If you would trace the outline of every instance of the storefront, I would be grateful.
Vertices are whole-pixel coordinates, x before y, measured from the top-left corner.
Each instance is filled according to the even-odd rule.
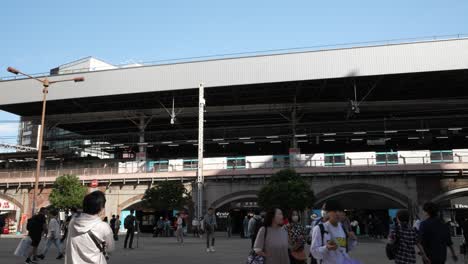
[[[20,218],[20,210],[16,205],[9,201],[0,198],[0,214],[5,220],[5,226],[3,230],[1,230],[2,234],[16,234],[18,231],[18,225]]]

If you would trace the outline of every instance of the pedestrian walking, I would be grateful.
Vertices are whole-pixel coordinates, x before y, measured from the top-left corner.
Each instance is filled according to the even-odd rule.
[[[226,219],[226,229],[228,238],[230,238],[232,234],[232,220],[231,215],[229,212]]]
[[[423,211],[427,220],[421,221],[419,232],[421,243],[426,253],[432,264],[442,264],[446,262],[447,256],[447,246],[450,250],[452,255],[452,259],[457,262],[458,258],[454,249],[452,240],[451,239],[449,227],[443,223],[442,219],[438,216],[439,212],[439,207],[435,204],[430,202],[423,205]]]
[[[265,258],[265,264],[289,264],[290,262],[288,251],[288,233],[286,229],[282,225],[284,222],[284,218],[282,212],[278,207],[267,212],[264,222],[264,226],[260,228],[255,241],[253,248],[256,254]]]
[[[110,227],[113,232],[113,237],[115,237],[116,233],[115,234],[115,230],[116,216],[114,215],[113,214],[109,223]]]
[[[177,216],[176,225],[176,234],[177,242],[183,244],[184,240],[183,227],[183,219],[180,213],[177,213],[176,216]]]
[[[5,219],[3,215],[0,215],[0,238],[3,232],[4,227],[6,223],[5,224]]]
[[[424,263],[429,263],[429,260],[422,246],[419,242],[417,232],[409,223],[410,218],[408,210],[398,210],[396,220],[396,225],[392,228],[390,232],[389,239],[390,244],[395,245],[395,253],[394,260],[396,264],[416,264],[416,258],[415,245],[419,248]]]
[[[248,235],[250,236],[251,240],[251,248],[253,248],[259,231],[262,226],[264,226],[264,223],[262,218],[258,210],[257,209],[254,213],[254,216],[249,220],[248,227]]]
[[[359,223],[356,218],[352,221],[351,222],[351,226],[352,232],[354,232],[357,236],[358,234]]]
[[[46,221],[46,217],[47,211],[45,207],[40,208],[39,212],[28,220],[27,225],[28,235],[31,239],[31,246],[32,248],[25,262],[26,263],[37,263],[37,252],[43,233],[47,230]]]
[[[78,211],[76,207],[72,207],[70,210],[69,214],[67,214],[65,221],[62,228],[63,230],[63,235],[61,241],[61,243],[65,245],[64,241],[66,240],[68,236],[69,226],[72,219],[74,217],[79,216]]]
[[[133,242],[136,225],[136,219],[134,215],[134,211],[132,208],[130,211],[130,215],[127,216],[124,221],[124,228],[128,229],[127,230],[127,231],[124,243],[124,248],[127,248],[127,244],[131,250],[132,248],[133,250]],[[129,238],[130,240],[128,244],[128,242]]]
[[[248,232],[249,220],[248,215],[246,215],[243,220],[243,221],[242,225],[243,229],[241,233],[241,238],[250,238],[250,236]]]
[[[217,227],[216,217],[214,214],[214,210],[213,208],[209,208],[207,213],[204,218],[204,224],[206,235],[206,244],[207,248],[206,251],[209,252],[215,252],[214,245],[215,247],[215,231]],[[210,244],[210,238],[211,240],[211,247]]]
[[[56,259],[60,259],[64,258],[61,246],[60,239],[61,230],[59,221],[57,217],[58,217],[58,211],[53,209],[50,213],[51,219],[49,220],[47,238],[47,243],[42,253],[36,257],[43,260],[47,254],[52,244],[54,244],[57,249],[58,253],[58,255]]]
[[[121,224],[120,217],[119,215],[116,216],[116,220],[115,222],[113,232],[114,230],[114,240],[117,241],[118,241],[118,236]]]
[[[194,217],[192,221],[192,223],[193,233],[194,237],[200,237],[200,222],[197,217]]]
[[[307,264],[307,257],[305,253],[305,247],[307,234],[304,226],[300,222],[300,215],[297,210],[293,210],[290,215],[290,220],[287,226],[289,247],[289,255],[291,264]]]
[[[105,208],[106,200],[104,193],[100,191],[95,191],[85,196],[83,200],[83,212],[78,216],[72,218],[69,229],[69,236],[67,240],[65,259],[65,264],[107,264],[107,252],[114,250],[114,246],[113,233],[109,225],[103,222],[99,216],[102,210]]]
[[[169,237],[170,235],[170,220],[167,218],[166,217],[164,224],[164,229],[165,237]]]
[[[312,241],[314,227],[319,226],[321,223],[322,225],[328,221],[327,211],[326,213],[325,208],[326,203],[325,202],[322,206],[321,213],[320,217],[315,217],[311,224],[311,229],[309,233],[309,240],[308,244],[311,245]],[[314,258],[309,249],[309,252],[310,264],[317,264],[319,263],[316,258]]]
[[[327,201],[323,207],[329,220],[325,223],[315,226],[313,230],[310,251],[314,258],[318,260],[323,264],[343,264],[345,261],[350,259],[348,251],[355,247],[357,243],[357,239],[348,237],[348,233],[340,222],[340,212],[344,212],[341,206],[337,201]]]

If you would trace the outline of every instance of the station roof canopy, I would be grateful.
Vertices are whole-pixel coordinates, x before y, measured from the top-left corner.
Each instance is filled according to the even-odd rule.
[[[50,89],[48,97],[49,101],[144,93],[171,91],[195,88],[202,82],[206,88],[293,82],[308,80],[316,80],[426,72],[446,71],[468,69],[468,38],[455,39],[360,47],[280,54],[211,60],[138,67],[113,69],[100,71],[81,72],[77,74],[63,74],[49,77],[51,81],[67,77],[84,76],[86,81],[82,83],[57,83]],[[0,100],[0,108],[15,113],[22,115],[22,111],[13,107],[15,105],[41,101],[40,93],[34,93],[37,83],[33,80],[21,79],[1,81],[0,86],[2,93]]]
[[[138,125],[142,116],[146,125],[145,140],[166,154],[169,149],[174,149],[174,155],[180,155],[183,143],[192,148],[198,132],[198,84],[203,83],[205,87],[206,110],[205,137],[213,146],[211,151],[209,146],[206,151],[219,155],[221,145],[219,140],[243,147],[233,149],[231,153],[238,153],[242,150],[252,153],[285,153],[293,136],[291,130],[293,109],[297,114],[296,132],[308,136],[299,139],[304,150],[309,152],[350,149],[375,149],[366,140],[388,140],[384,147],[388,149],[433,148],[446,149],[468,147],[468,88],[468,38],[453,39],[379,45],[233,58],[228,58],[91,71],[47,76],[52,80],[81,76],[86,80],[79,83],[57,83],[49,88],[47,107],[47,125],[64,129],[70,133],[59,135],[48,135],[45,141],[76,140],[89,140],[137,146],[139,133]],[[41,86],[33,80],[17,79],[0,81],[0,109],[20,115],[24,121],[30,120],[38,124],[41,111]],[[173,104],[178,120],[171,125],[169,115]],[[180,144],[180,148],[170,148],[165,142]],[[352,110],[352,101],[357,103],[359,111]],[[246,138],[257,144],[245,144]],[[384,131],[399,131],[389,135]],[[336,133],[331,139],[326,135]]]

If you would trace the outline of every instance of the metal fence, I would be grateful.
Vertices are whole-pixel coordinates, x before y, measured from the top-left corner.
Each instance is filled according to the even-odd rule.
[[[468,160],[460,157],[451,161],[442,161],[432,162],[428,156],[422,157],[399,157],[398,164],[393,161],[378,161],[374,158],[357,158],[353,159],[347,158],[343,161],[336,162],[332,161],[328,162],[324,160],[302,159],[287,161],[276,161],[272,160],[260,162],[246,162],[240,165],[223,163],[204,163],[205,171],[215,170],[220,171],[266,169],[276,169],[293,167],[296,168],[320,168],[357,167],[361,167],[365,168],[374,167],[390,166],[403,169],[408,166],[415,165],[462,163],[467,164],[464,160]],[[155,166],[148,168],[146,163],[129,162],[125,167],[112,166],[101,168],[48,168],[42,170],[41,177],[56,177],[68,174],[82,176],[92,176],[107,175],[153,173],[170,172],[179,172],[196,171],[197,166],[189,166],[182,164],[176,165],[170,164],[162,166]],[[23,178],[33,178],[35,174],[35,170],[23,170],[19,171],[11,170],[0,171],[0,178],[18,179]]]

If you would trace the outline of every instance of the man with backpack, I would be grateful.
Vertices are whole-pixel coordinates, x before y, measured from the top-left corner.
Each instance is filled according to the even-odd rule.
[[[254,212],[254,216],[249,220],[248,227],[248,234],[250,235],[251,241],[251,248],[253,248],[257,235],[260,229],[263,225],[263,220],[258,210],[257,210]]]
[[[124,221],[124,228],[128,230],[127,231],[126,237],[124,243],[124,248],[127,248],[127,243],[129,238],[130,238],[129,247],[131,249],[133,249],[133,242],[136,225],[136,219],[134,215],[134,211],[132,208],[130,211],[130,215],[127,216]]]
[[[58,217],[58,212],[57,210],[53,210],[50,212],[51,218],[49,221],[47,238],[47,242],[46,246],[41,255],[37,256],[38,258],[43,260],[45,257],[52,244],[56,246],[59,256],[55,259],[62,259],[64,255],[63,256],[60,240],[60,236],[61,230],[60,223]]]
[[[216,216],[214,214],[214,210],[213,208],[209,208],[207,213],[204,218],[204,223],[206,234],[207,247],[206,251],[209,252],[215,252],[214,246],[215,242],[215,237],[214,237],[217,226]],[[211,247],[210,244],[210,237],[211,239]]]
[[[114,236],[114,240],[115,240],[116,234],[116,228],[115,230],[116,222],[116,218],[115,214],[113,215],[112,216],[112,217],[109,223],[110,226],[113,232]]]
[[[0,238],[1,236],[1,235],[3,232],[4,227],[6,223],[5,224],[5,219],[3,215],[0,215]]]
[[[32,217],[27,221],[27,225],[28,235],[31,239],[31,245],[32,249],[24,263],[37,263],[37,252],[43,233],[47,230],[46,221],[46,217],[47,211],[44,207],[39,210],[37,214]]]
[[[314,258],[318,260],[322,264],[342,264],[350,256],[346,253],[358,243],[354,238],[348,238],[348,233],[340,222],[340,214],[343,210],[340,204],[335,201],[327,201],[324,207],[328,220],[324,223],[319,224],[313,228],[310,251]]]

